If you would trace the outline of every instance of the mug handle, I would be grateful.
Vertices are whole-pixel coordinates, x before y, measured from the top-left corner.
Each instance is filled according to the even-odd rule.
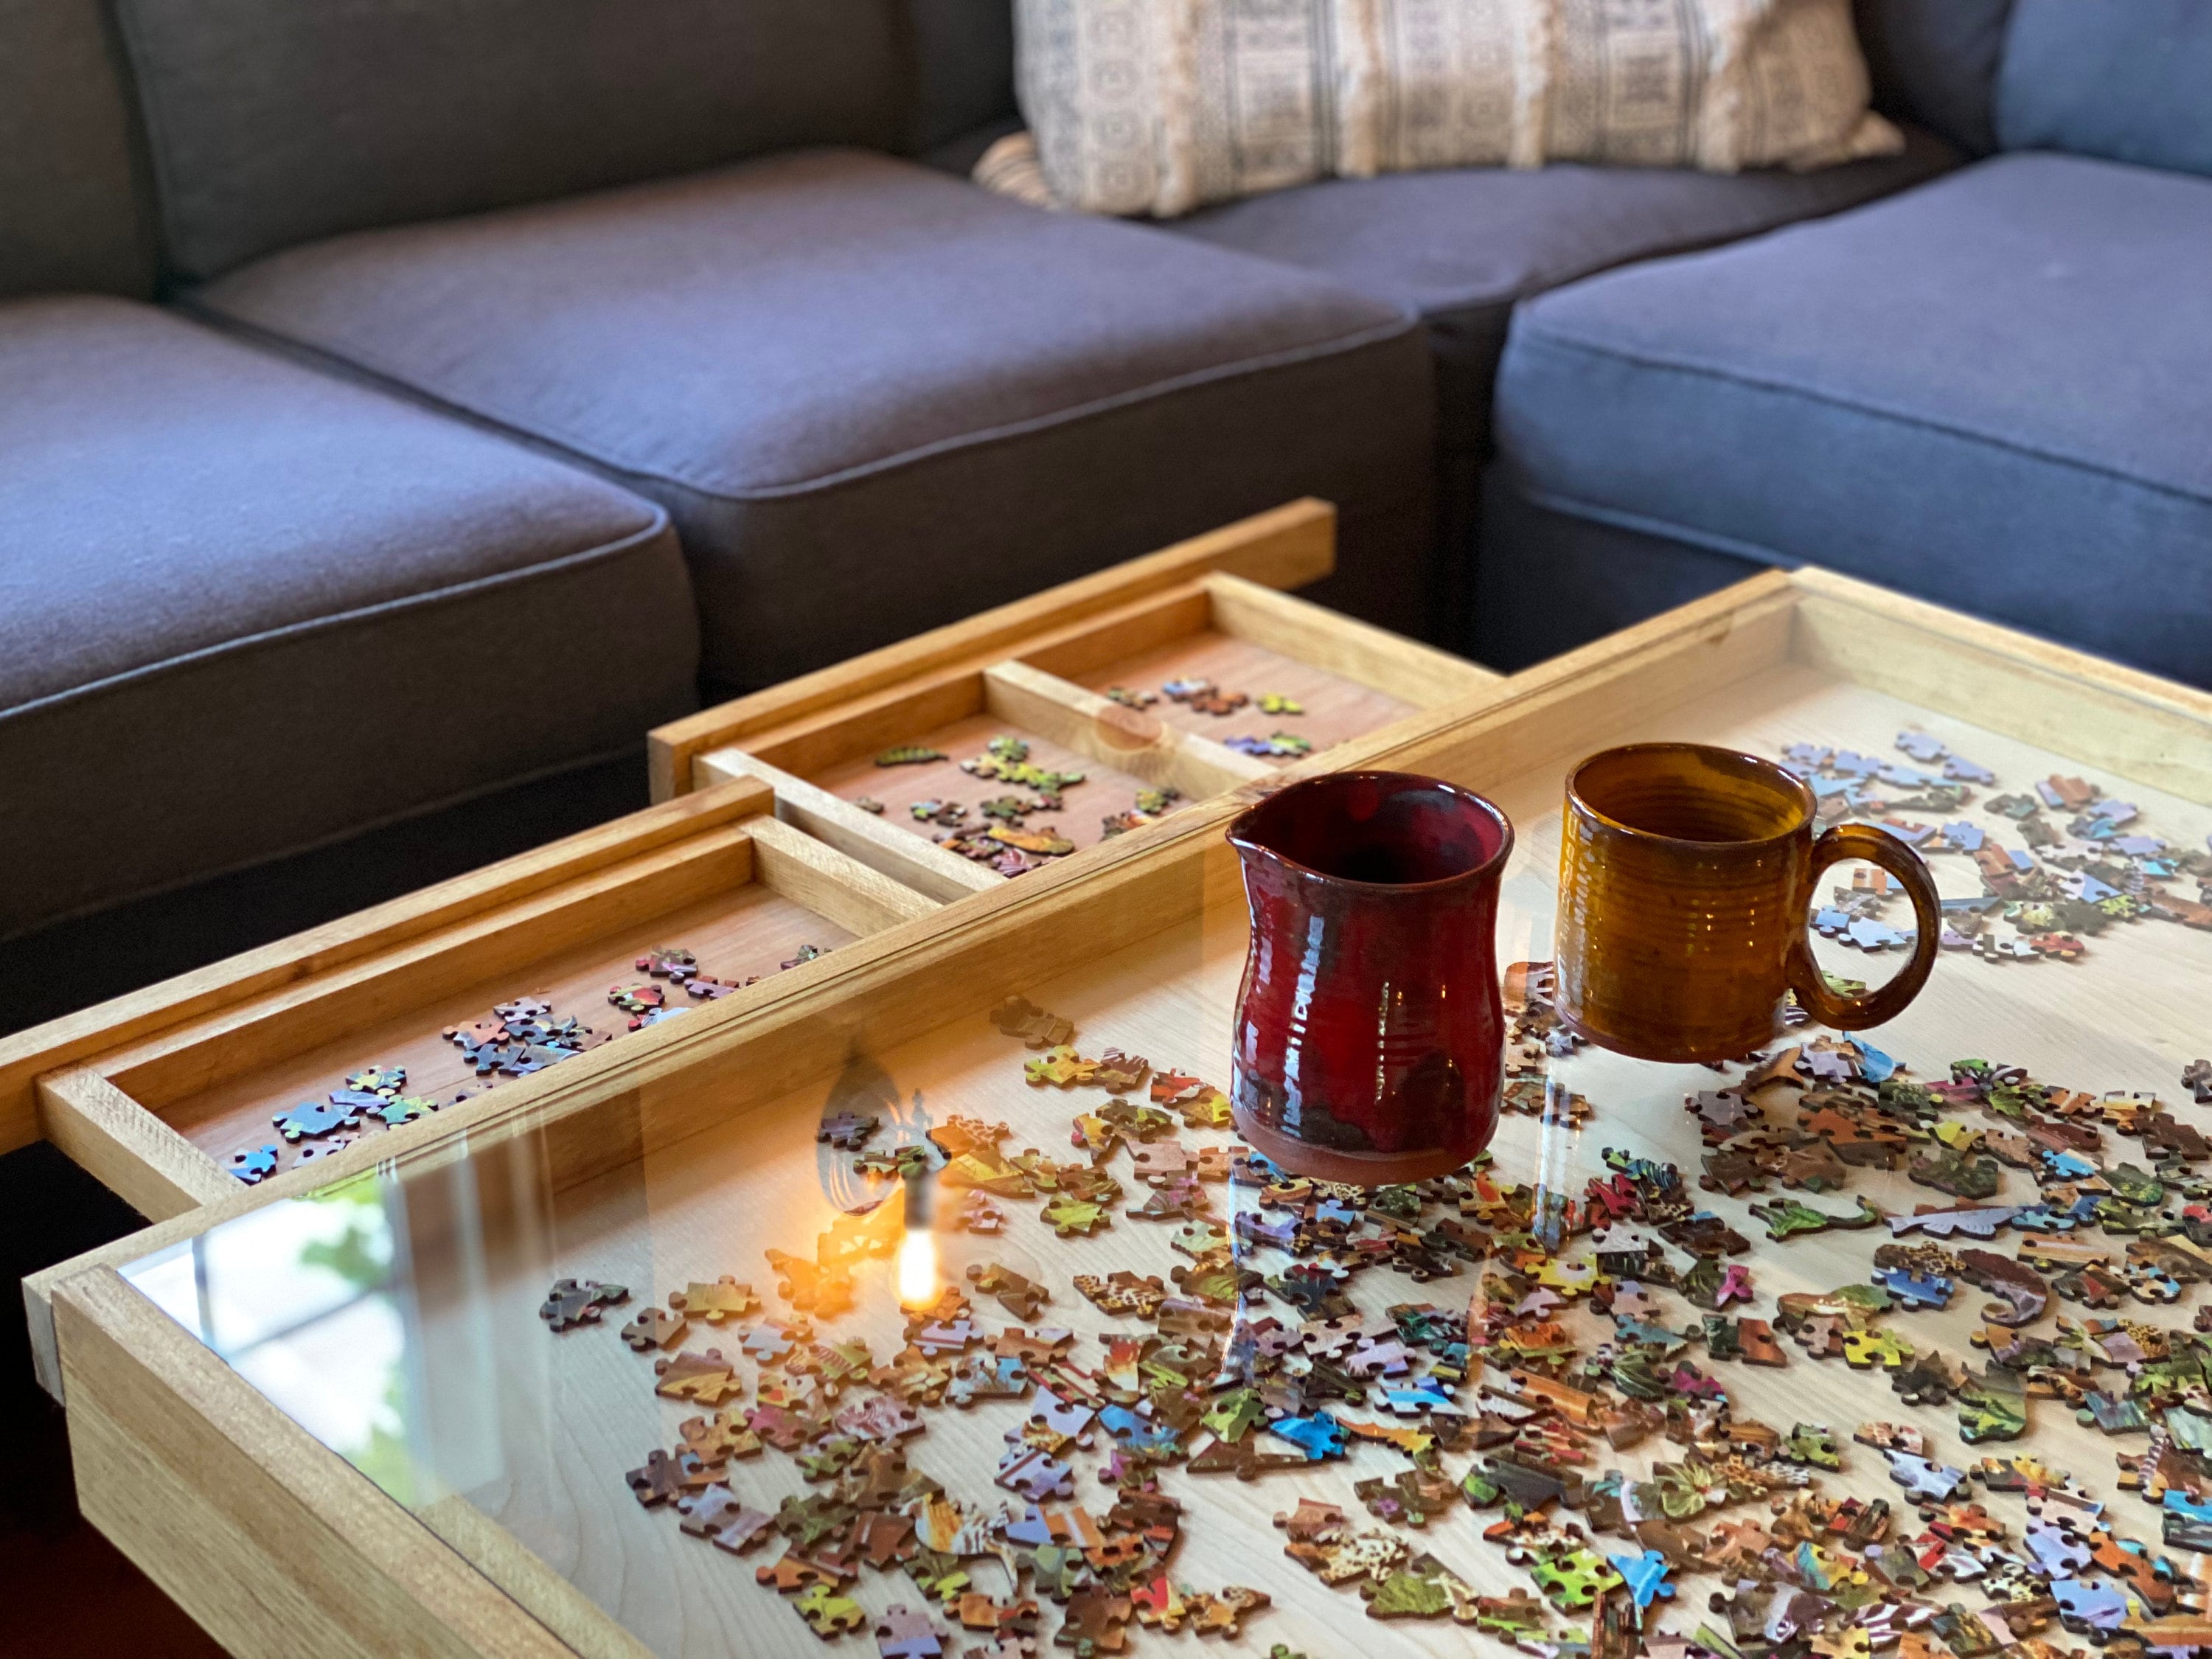
[[[1862,997],[1842,996],[1830,991],[1808,943],[1809,915],[1801,923],[1801,931],[1791,952],[1790,981],[1802,1006],[1819,1023],[1838,1030],[1855,1030],[1884,1024],[1902,1012],[1923,987],[1930,975],[1939,947],[1942,918],[1939,894],[1927,867],[1917,854],[1897,837],[1869,824],[1846,823],[1830,829],[1814,846],[1809,872],[1816,890],[1819,874],[1838,862],[1857,860],[1873,863],[1899,879],[1911,900],[1918,928],[1911,960],[1887,983]]]

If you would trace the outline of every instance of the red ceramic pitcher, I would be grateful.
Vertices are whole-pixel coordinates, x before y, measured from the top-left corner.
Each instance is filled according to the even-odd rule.
[[[1453,1170],[1488,1145],[1496,1127],[1503,1071],[1503,1018],[1493,944],[1499,880],[1513,838],[1506,816],[1482,796],[1431,778],[1383,771],[1324,775],[1284,788],[1240,815],[1228,833],[1242,860],[1252,923],[1232,1058],[1232,1109],[1238,1131],[1270,1159],[1290,1172],[1369,1186],[1421,1180]]]

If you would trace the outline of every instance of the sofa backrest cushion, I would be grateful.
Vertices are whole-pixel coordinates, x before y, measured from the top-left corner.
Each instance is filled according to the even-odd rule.
[[[1012,0],[908,0],[916,81],[911,148],[917,151],[928,150],[1016,113]]]
[[[143,296],[153,283],[153,234],[137,165],[137,144],[130,98],[98,0],[0,0],[0,297],[41,291],[85,290]]]
[[[908,72],[899,0],[117,0],[143,98],[168,257],[179,276],[200,280],[279,248],[340,232],[491,209],[721,164],[772,149],[826,143],[900,148],[908,136]]]
[[[1934,131],[1971,155],[1987,155],[1997,149],[1995,119],[1996,85],[2011,0],[1855,0],[1855,21],[1874,85],[1874,106],[1883,114]]]
[[[2051,149],[2179,171],[2212,174],[2212,3],[2205,0],[2018,0],[2008,33],[1997,94],[1997,131],[2004,148]]]

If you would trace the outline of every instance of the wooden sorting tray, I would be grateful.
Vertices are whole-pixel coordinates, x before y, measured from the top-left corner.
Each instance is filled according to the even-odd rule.
[[[750,775],[774,784],[779,814],[816,837],[941,901],[995,889],[1006,877],[938,844],[952,834],[981,836],[991,827],[975,809],[1009,787],[961,769],[1000,735],[1026,743],[1031,764],[1085,779],[1064,792],[1065,810],[1030,817],[1027,829],[1050,830],[1084,854],[1125,828],[1144,791],[1173,791],[1170,809],[1211,799],[1296,767],[1328,766],[1341,744],[1386,732],[1499,683],[1490,671],[1274,591],[1325,574],[1333,564],[1334,512],[1321,502],[1299,502],[1088,579],[678,722],[653,734],[656,788],[665,793]],[[1249,697],[1248,706],[1225,716],[1209,715],[1160,692],[1166,682],[1201,679]],[[1268,739],[1281,732],[1304,739],[1312,753],[1304,759],[1240,752],[1226,738]],[[957,802],[969,815],[957,829],[915,818],[915,805]],[[876,757],[899,745],[939,750],[945,758],[923,764],[878,765]],[[1260,704],[1268,693],[1290,699],[1300,714],[1267,715]],[[1138,708],[1105,695],[1118,689],[1151,700]]]
[[[234,1651],[562,1655],[814,1652],[813,1638],[749,1570],[634,1503],[622,1474],[693,1407],[655,1401],[641,1363],[604,1329],[550,1336],[535,1311],[553,1275],[619,1279],[642,1301],[730,1272],[781,1310],[761,1249],[799,1249],[835,1213],[843,1177],[815,1127],[841,1106],[1007,1119],[1017,1146],[1064,1145],[1070,1113],[1098,1098],[1024,1086],[1021,1050],[985,1017],[1015,992],[1073,1018],[1085,1054],[1115,1046],[1224,1085],[1245,928],[1237,866],[1221,832],[1253,787],[841,951],[821,965],[455,1108],[381,1170],[356,1147],[30,1280],[34,1322],[48,1309],[85,1513]],[[1770,574],[1516,678],[1495,700],[1417,733],[1345,743],[1328,759],[1429,772],[1486,792],[1516,819],[1516,850],[1502,886],[1500,962],[1549,954],[1562,777],[1583,753],[1662,734],[1772,751],[1797,740],[1886,754],[1899,731],[1918,726],[2021,789],[2055,772],[2126,790],[2150,829],[2195,847],[2212,826],[2212,698],[1814,571]],[[2002,964],[1947,951],[1923,997],[1874,1040],[1927,1078],[1961,1054],[1991,1055],[2070,1087],[2164,1091],[2203,1038],[2212,996],[2212,933],[2147,921],[2100,936],[2083,961]],[[374,1289],[404,1331],[407,1409],[392,1436],[449,1483],[395,1474],[391,1457],[331,1450],[281,1367],[234,1368],[195,1335],[194,1281],[276,1327],[277,1302],[256,1303],[252,1242],[313,1208],[287,1205],[351,1176],[341,1196],[389,1233],[396,1268]],[[1268,1517],[1310,1495],[1368,1523],[1351,1483],[1403,1464],[1364,1443],[1347,1460],[1249,1483],[1164,1468],[1163,1486],[1186,1505],[1178,1580],[1262,1586],[1276,1606],[1208,1650],[1464,1654],[1469,1635],[1448,1620],[1374,1626],[1356,1596],[1291,1568]],[[1698,1168],[1699,1128],[1681,1102],[1717,1076],[1590,1052],[1548,1062],[1549,1076],[1595,1107],[1585,1127],[1508,1117],[1495,1147],[1497,1176],[1578,1194],[1610,1146]],[[1773,1424],[1830,1423],[1846,1455],[1828,1491],[1896,1500],[1881,1459],[1847,1443],[1869,1415],[1921,1424],[1946,1462],[1963,1462],[1950,1412],[1906,1407],[1859,1372],[1793,1351],[1783,1371],[1723,1368],[1741,1413]],[[1109,1231],[1065,1244],[1012,1203],[1006,1235],[979,1244],[1051,1290],[1048,1322],[1079,1331],[1079,1363],[1096,1363],[1096,1334],[1143,1326],[1105,1318],[1067,1289],[1072,1271],[1169,1272],[1168,1231],[1121,1216]],[[909,1459],[986,1508],[1007,1498],[988,1477],[1020,1405],[934,1410]],[[1751,1254],[1760,1315],[1776,1295],[1864,1279],[1867,1236],[1829,1233]],[[2075,1470],[2110,1496],[2112,1443],[2041,1400],[2024,1450]],[[1488,1595],[1528,1585],[1462,1516],[1407,1536]],[[884,1263],[859,1267],[860,1308],[823,1328],[896,1346]],[[1945,1352],[1966,1355],[1984,1297],[1963,1286],[1949,1310],[1892,1322]],[[1354,1279],[1359,1305],[1463,1300],[1474,1278],[1416,1285],[1378,1267]],[[811,1489],[774,1455],[732,1472],[750,1503]],[[1853,1187],[1896,1212],[1930,1196],[1897,1175],[1863,1170]],[[862,1576],[866,1610],[916,1599],[896,1573]],[[1821,943],[1827,968],[1879,978],[1882,966]],[[1680,1450],[1658,1440],[1603,1462],[1638,1469]],[[1745,1198],[1698,1198],[1754,1238]],[[1130,1626],[1132,1652],[1164,1652],[1172,1638]],[[1679,1604],[1702,1607],[1712,1580],[1685,1577]],[[1095,1509],[1107,1499],[1086,1474],[1074,1502]],[[1574,1312],[1584,1348],[1609,1328]],[[2017,1534],[2020,1499],[1990,1495]],[[2156,1532],[2130,1505],[2128,1530]]]
[[[684,720],[651,734],[656,805],[585,834],[0,1041],[0,1152],[46,1137],[154,1220],[237,1192],[241,1155],[274,1147],[276,1170],[322,1162],[333,1171],[388,1154],[387,1135],[425,1133],[428,1115],[392,1132],[368,1113],[356,1131],[288,1143],[272,1119],[302,1103],[319,1103],[368,1066],[404,1068],[404,1096],[450,1112],[458,1097],[514,1087],[497,1073],[482,1079],[444,1031],[473,1026],[501,1003],[534,997],[606,1037],[634,1038],[630,1014],[609,1005],[610,988],[641,982],[637,957],[663,945],[690,949],[705,975],[729,981],[776,975],[806,947],[831,951],[1004,880],[896,821],[939,773],[973,786],[956,768],[859,769],[890,809],[878,819],[769,762],[822,774],[872,721],[888,732],[956,730],[964,754],[1001,730],[1030,733],[1037,762],[1089,774],[1067,823],[1087,842],[1097,840],[1098,816],[1133,806],[1137,789],[1164,784],[1200,799],[1275,769],[1092,696],[1073,683],[1122,672],[1251,674],[1308,704],[1312,731],[1329,742],[1398,718],[1449,687],[1482,690],[1500,682],[1488,672],[1346,620],[1259,585],[1310,582],[1333,568],[1334,514],[1325,503],[1302,501]],[[672,988],[669,1000],[691,1018],[704,1006]]]
[[[738,781],[662,806],[0,1042],[0,1119],[9,1146],[44,1134],[151,1218],[167,1218],[238,1191],[237,1154],[272,1148],[279,1169],[340,1154],[348,1132],[288,1143],[271,1120],[297,1104],[319,1103],[368,1066],[404,1068],[404,1097],[438,1109],[512,1083],[497,1072],[481,1079],[446,1030],[489,1019],[495,1005],[532,997],[590,1028],[595,1042],[630,1036],[633,1015],[610,1005],[613,988],[656,985],[686,1018],[702,1003],[637,969],[640,956],[665,945],[691,950],[702,973],[731,984],[777,974],[783,965],[929,914],[934,902],[778,821],[764,785]],[[392,1130],[370,1114],[355,1132],[363,1154],[387,1155],[389,1136],[422,1133],[433,1115]],[[727,994],[739,1001],[762,994],[757,985]]]

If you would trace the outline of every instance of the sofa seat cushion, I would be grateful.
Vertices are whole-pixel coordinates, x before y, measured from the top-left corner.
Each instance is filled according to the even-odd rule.
[[[1956,162],[1955,153],[1927,133],[1909,132],[1905,155],[1803,173],[1765,170],[1728,176],[1686,170],[1559,165],[1534,170],[1460,169],[1332,181],[1251,198],[1176,222],[1177,234],[1315,270],[1421,314],[1427,321],[1438,366],[1443,439],[1449,448],[1481,451],[1488,441],[1492,381],[1514,304],[1524,297],[1627,262],[1714,246],[1847,208],[1923,180]]]
[[[127,301],[85,297],[15,301],[0,312],[0,862],[20,878],[0,883],[0,933],[274,855],[523,778],[635,746],[647,725],[686,707],[693,695],[696,637],[681,553],[660,510],[597,478],[372,391],[313,373],[172,315]]]
[[[1769,562],[1808,561],[2075,642],[2197,684],[2212,684],[2212,180],[2049,154],[2001,156],[1883,204],[1730,248],[1613,273],[1534,301],[1517,316],[1498,384],[1498,443],[1516,488],[1540,504]]]
[[[204,313],[348,365],[585,460],[665,504],[676,518],[699,592],[709,672],[737,686],[765,684],[1304,493],[1334,498],[1352,515],[1402,512],[1425,493],[1431,386],[1415,319],[1322,279],[1139,227],[1032,210],[910,162],[838,149],[805,152],[552,204],[330,240],[273,256],[195,293]]]

